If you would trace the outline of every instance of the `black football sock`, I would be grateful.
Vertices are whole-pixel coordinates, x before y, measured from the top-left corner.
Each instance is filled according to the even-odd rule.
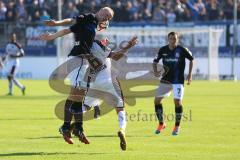
[[[183,112],[183,107],[181,106],[175,106],[175,126],[179,126],[180,124]]]
[[[99,106],[95,106],[94,109],[94,118],[98,118],[100,115],[100,111],[101,113]]]
[[[83,119],[82,106],[82,102],[74,102],[73,105],[74,108],[77,108],[82,111],[78,113],[80,114],[74,114],[75,124],[75,129],[79,130],[79,131],[83,132]]]
[[[163,108],[162,104],[159,104],[155,105],[155,112],[157,116],[159,123],[160,124],[162,125],[163,123]]]
[[[69,109],[74,102],[68,99],[67,99],[65,103],[64,112],[64,122],[63,126],[67,128],[70,128],[70,125],[73,115],[69,110]]]

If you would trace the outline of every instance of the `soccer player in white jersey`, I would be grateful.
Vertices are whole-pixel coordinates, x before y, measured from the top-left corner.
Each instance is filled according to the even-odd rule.
[[[13,84],[14,84],[19,88],[21,89],[23,95],[25,95],[25,90],[26,88],[17,80],[15,76],[19,67],[19,58],[24,56],[24,51],[19,43],[17,43],[17,38],[15,33],[12,33],[10,37],[10,41],[6,46],[6,59],[7,63],[6,64],[7,72],[7,76],[9,83],[9,91],[8,95],[13,95]]]
[[[84,100],[83,105],[83,110],[86,110],[93,106],[99,105],[100,101],[100,99],[105,101],[112,106],[115,107],[118,116],[119,126],[120,130],[118,131],[118,135],[120,139],[120,146],[122,150],[126,150],[126,140],[125,136],[126,122],[126,113],[124,107],[124,102],[122,93],[119,82],[117,79],[117,77],[112,74],[111,65],[111,59],[115,60],[116,61],[123,57],[126,52],[131,48],[137,44],[137,37],[133,37],[128,43],[125,47],[122,48],[118,51],[111,51],[107,46],[108,43],[107,40],[103,41],[95,40],[91,49],[91,52],[107,66],[107,68],[99,72],[93,80],[91,80],[88,91]]]

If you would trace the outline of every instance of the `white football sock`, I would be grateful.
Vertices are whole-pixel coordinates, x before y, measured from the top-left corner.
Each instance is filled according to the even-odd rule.
[[[17,79],[13,78],[13,81],[15,84],[16,85],[21,89],[25,88],[23,86]]]
[[[118,116],[119,126],[120,130],[121,130],[125,131],[127,123],[126,118],[126,112],[124,111],[120,111],[119,113],[118,111]]]

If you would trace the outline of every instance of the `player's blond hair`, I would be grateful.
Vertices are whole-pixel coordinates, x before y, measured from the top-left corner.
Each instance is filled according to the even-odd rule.
[[[108,7],[104,7],[102,8],[101,9],[101,10],[105,10],[109,12],[113,18],[114,15],[114,12],[112,8]]]

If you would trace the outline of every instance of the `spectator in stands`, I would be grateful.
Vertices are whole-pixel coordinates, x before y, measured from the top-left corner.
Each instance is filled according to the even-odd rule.
[[[208,2],[206,6],[207,10],[208,10],[207,14],[208,16],[208,20],[211,21],[218,20],[220,15],[220,6],[217,0],[212,0],[208,1]]]
[[[18,2],[16,6],[16,17],[18,21],[23,22],[27,19],[27,14],[24,3],[24,0],[18,0]]]
[[[205,4],[201,1],[203,0],[197,0],[197,2],[195,2],[194,6],[198,12],[198,19],[199,21],[203,21],[206,20],[206,9]]]
[[[127,22],[133,20],[133,16],[131,16],[135,14],[133,13],[136,12],[134,9],[131,1],[127,1],[126,6],[123,6],[122,13],[121,14],[122,18],[121,18],[123,22]]]
[[[84,0],[76,0],[76,6],[79,12],[79,14],[81,14],[85,13],[86,9],[86,3],[85,5]]]
[[[40,20],[43,21],[51,19],[50,18],[50,17],[46,10],[42,10],[41,13]]]
[[[122,21],[122,14],[124,11],[123,5],[122,4],[120,0],[116,1],[116,2],[113,8],[113,9],[115,13],[113,20],[115,21],[119,21],[117,22]]]
[[[164,8],[159,5],[160,6],[158,6],[154,9],[153,18],[152,20],[155,22],[165,22],[166,20],[166,13],[164,9]]]
[[[180,0],[177,0],[176,2],[175,9],[176,17],[178,22],[183,22],[187,21],[186,22],[191,20],[191,17],[190,12],[187,8],[186,4],[185,3],[181,3]]]
[[[224,3],[223,8],[224,14],[226,19],[229,20],[233,19],[233,9],[234,7],[233,0],[226,0],[225,5]]]
[[[64,11],[64,16],[62,17],[67,18],[72,18],[78,15],[79,15],[79,11],[77,10],[76,6],[73,2],[69,2],[67,5],[66,10],[64,10],[65,12]]]
[[[239,20],[240,18],[240,0],[238,3],[237,12],[237,16]]]
[[[40,21],[40,10],[36,10],[34,14],[32,16],[32,22],[36,22]]]
[[[14,2],[8,2],[7,6],[6,19],[7,22],[12,22],[16,20],[16,17],[15,6]]]
[[[30,21],[36,22],[34,21],[40,20],[40,10],[41,10],[39,6],[38,0],[33,0],[33,3],[30,8],[29,7],[27,12],[29,13],[29,17],[28,17]]]
[[[224,20],[222,19],[231,20],[233,17],[233,0],[94,0],[90,1],[84,0],[62,0],[64,3],[63,10],[63,17],[65,18],[89,12],[94,12],[104,5],[104,6],[108,5],[113,7],[118,16],[114,17],[114,21],[119,22],[127,22],[131,21],[136,22],[144,21],[162,22],[166,23],[170,22],[168,18],[173,17],[171,23],[179,22],[198,21],[205,21]],[[17,20],[24,21],[38,21],[43,18],[44,19],[48,15],[54,19],[57,19],[57,13],[58,13],[56,0],[0,0],[0,21],[13,21]],[[238,13],[240,18],[240,1],[238,0]]]
[[[6,19],[6,15],[7,9],[4,2],[0,1],[0,21],[5,21]]]
[[[89,5],[88,11],[89,13],[93,13],[97,12],[97,11],[99,7],[98,8],[95,1],[91,1],[90,6]]]
[[[184,0],[185,4],[190,11],[191,12],[192,20],[193,21],[198,21],[199,19],[199,13],[200,15],[199,9],[196,3],[193,5],[194,4],[190,1],[185,1]]]
[[[142,5],[136,0],[134,0],[132,3],[132,5],[131,12],[129,13],[131,17],[131,21],[136,21],[134,22],[140,21],[140,17],[143,15],[139,14],[143,9],[144,9]]]
[[[167,24],[172,24],[176,22],[176,15],[174,11],[175,10],[171,8],[168,12],[166,16],[167,20]]]
[[[144,5],[143,20],[148,21],[150,21],[152,18],[153,5],[152,0],[147,0],[147,2],[143,3]]]

